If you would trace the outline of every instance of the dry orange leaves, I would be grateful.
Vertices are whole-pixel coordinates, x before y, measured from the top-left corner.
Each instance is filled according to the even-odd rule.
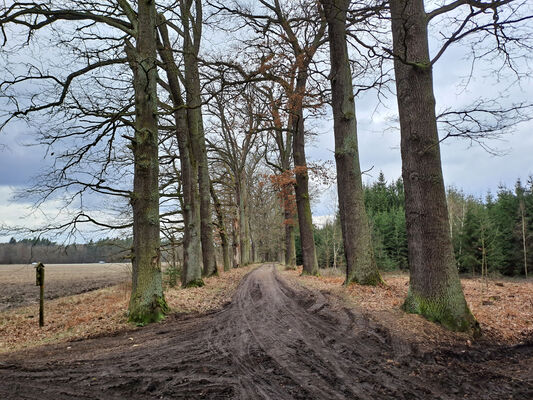
[[[387,285],[376,287],[363,286],[355,284],[346,287],[342,286],[344,278],[338,275],[315,277],[306,276],[298,277],[300,269],[293,271],[283,271],[284,274],[304,284],[339,296],[377,322],[385,325],[390,329],[412,336],[413,340],[420,342],[425,341],[437,342],[463,340],[467,343],[470,338],[465,335],[450,333],[439,326],[431,323],[416,315],[409,315],[402,312],[400,308],[407,294],[409,276],[407,274],[397,273],[387,273],[383,275]],[[533,338],[533,280],[515,279],[497,279],[465,278],[461,280],[466,299],[471,309],[480,324],[483,332],[483,340],[499,343],[514,344]]]

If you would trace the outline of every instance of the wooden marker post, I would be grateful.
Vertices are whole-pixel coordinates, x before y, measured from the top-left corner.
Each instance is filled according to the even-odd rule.
[[[45,266],[41,263],[39,262],[36,266],[36,286],[40,286],[40,297],[39,322],[39,326],[42,327],[44,326],[44,282]]]

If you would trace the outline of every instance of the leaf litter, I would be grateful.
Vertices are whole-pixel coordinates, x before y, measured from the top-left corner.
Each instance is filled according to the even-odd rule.
[[[353,284],[343,286],[344,278],[339,271],[324,270],[324,274],[318,277],[310,276],[301,276],[301,267],[295,270],[286,270],[281,273],[293,281],[319,290],[326,294],[330,294],[328,300],[334,302],[333,296],[340,299],[339,308],[348,305],[357,309],[369,318],[393,331],[422,346],[432,344],[453,344],[459,342],[470,346],[472,339],[467,334],[451,332],[434,323],[429,322],[420,316],[406,313],[400,309],[407,294],[409,279],[408,273],[383,273],[386,284],[376,287]],[[483,334],[480,340],[494,344],[515,345],[533,340],[533,280],[502,278],[495,279],[467,278],[462,277],[461,282],[468,305],[480,324]]]

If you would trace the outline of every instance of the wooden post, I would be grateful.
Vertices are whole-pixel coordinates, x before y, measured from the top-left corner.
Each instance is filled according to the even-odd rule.
[[[36,286],[40,286],[40,297],[39,322],[39,326],[42,327],[44,326],[44,275],[45,269],[44,271],[45,266],[41,263],[38,263],[35,268],[36,268]]]

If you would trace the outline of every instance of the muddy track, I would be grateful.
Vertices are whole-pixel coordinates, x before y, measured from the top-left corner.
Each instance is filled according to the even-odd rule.
[[[249,273],[241,283],[231,303],[219,312],[195,317],[170,316],[165,322],[133,332],[47,347],[0,357],[0,399],[193,399],[197,398],[276,399],[517,399],[533,399],[533,345],[526,345],[509,348],[474,348],[466,350],[438,350],[421,354],[398,338],[392,337],[387,330],[371,323],[362,316],[346,309],[332,310],[325,297],[318,292],[289,286],[277,273],[273,265],[265,265]]]

